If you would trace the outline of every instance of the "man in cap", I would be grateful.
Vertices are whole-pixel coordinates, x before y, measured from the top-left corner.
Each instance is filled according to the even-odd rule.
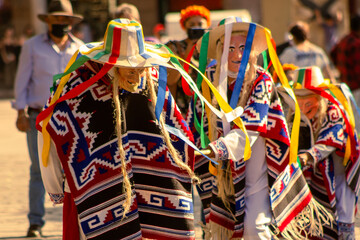
[[[72,25],[79,23],[83,18],[79,15],[74,15],[70,1],[64,0],[54,0],[49,3],[47,14],[38,14],[39,19],[47,24],[48,28],[48,32],[37,35],[25,42],[21,51],[14,87],[15,100],[13,106],[18,112],[16,123],[18,130],[27,134],[27,140],[29,153],[31,161],[29,192],[29,212],[28,216],[30,224],[27,237],[41,236],[41,229],[45,222],[43,218],[45,213],[44,204],[44,195],[45,191],[42,183],[38,157],[37,140],[37,132],[35,126],[35,121],[37,116],[48,99],[53,80],[53,75],[64,71],[67,63],[76,50],[83,44],[82,41],[71,35],[70,32]]]
[[[104,37],[104,41],[83,45],[68,66],[70,70],[66,71],[57,83],[44,111],[37,118],[37,127],[42,133],[39,139],[39,146],[43,146],[42,160],[40,164],[45,187],[54,203],[64,203],[64,239],[159,239],[195,239],[193,207],[191,193],[192,180],[197,180],[193,172],[193,151],[175,135],[169,135],[171,127],[175,127],[191,140],[192,135],[166,86],[166,67],[172,68],[169,52],[165,47],[144,42],[142,27],[138,22],[123,18],[110,21]],[[76,229],[77,221],[80,227]]]

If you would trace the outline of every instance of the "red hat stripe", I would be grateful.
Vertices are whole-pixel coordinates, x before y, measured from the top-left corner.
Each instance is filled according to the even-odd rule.
[[[116,63],[116,62],[118,58],[120,53],[121,35],[121,28],[115,28],[113,29],[112,44],[112,53],[110,57],[109,58],[109,62],[112,63]]]
[[[305,69],[304,84],[304,88],[309,89],[312,87],[312,83],[311,85],[312,79],[312,69],[308,68],[309,69]]]

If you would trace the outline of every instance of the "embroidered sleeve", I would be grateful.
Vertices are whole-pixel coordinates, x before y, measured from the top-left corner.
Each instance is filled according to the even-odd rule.
[[[64,193],[56,194],[48,193],[52,202],[55,204],[53,205],[58,204],[62,204],[64,200]]]
[[[239,129],[232,129],[229,133],[215,141],[209,144],[209,145],[215,153],[216,160],[223,160],[230,159],[234,161],[239,161],[244,158],[245,144],[246,138],[244,132]],[[252,131],[248,131],[249,140],[250,142],[250,146],[252,146],[258,137],[260,133]]]
[[[212,149],[215,154],[215,160],[227,160],[229,157],[229,153],[227,148],[222,137],[212,142],[209,145]]]
[[[54,204],[58,204],[62,203],[64,194],[64,188],[63,190],[64,182],[64,175],[60,161],[57,154],[55,145],[52,140],[51,142],[48,160],[48,165],[45,167],[42,162],[41,155],[40,153],[40,168],[45,190],[49,193],[51,200]],[[41,154],[43,143],[43,137],[40,131],[38,134],[38,149]]]
[[[328,157],[328,156],[332,153],[337,149],[335,147],[329,146],[322,144],[317,144],[313,146],[308,152],[312,157],[313,158],[315,163],[317,163],[323,160]]]

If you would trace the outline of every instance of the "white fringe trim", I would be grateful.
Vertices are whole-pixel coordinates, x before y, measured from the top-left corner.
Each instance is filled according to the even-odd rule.
[[[323,224],[332,226],[334,219],[333,215],[326,210],[323,206],[314,199],[312,199],[308,205],[288,224],[281,234],[284,238],[289,240],[298,239],[308,239],[308,236],[312,236],[323,237]]]
[[[231,239],[232,236],[234,232],[233,230],[230,230],[222,226],[221,226],[214,222],[210,221],[205,227],[202,223],[202,227],[205,233],[205,240],[218,240]]]

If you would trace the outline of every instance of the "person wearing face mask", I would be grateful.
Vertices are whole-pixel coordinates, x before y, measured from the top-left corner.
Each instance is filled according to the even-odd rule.
[[[352,112],[344,106],[350,103],[346,98],[341,102],[342,91],[338,87],[331,84],[326,84],[320,68],[315,66],[311,66],[294,70],[293,78],[294,82],[293,88],[301,111],[301,118],[302,122],[301,127],[299,145],[299,158],[301,162],[303,172],[310,186],[313,196],[331,213],[336,217],[336,222],[332,225],[323,225],[324,229],[324,239],[355,239],[354,225],[355,221],[356,204],[356,200],[360,182],[359,179],[360,170],[359,163],[359,149],[357,133],[355,127]],[[284,95],[284,89],[280,87],[279,91],[283,97],[285,103],[289,105],[288,121],[291,126],[294,106],[293,102],[286,93]]]
[[[187,38],[179,41],[177,40],[172,40],[167,43],[166,44],[174,54],[182,58],[182,59],[186,59],[196,42],[205,32],[211,25],[210,12],[206,7],[197,5],[192,5],[181,10],[180,17],[180,25],[185,32],[186,30]],[[168,86],[178,105],[182,113],[186,114],[191,97],[187,96],[184,91],[182,87],[181,76],[177,71],[171,71],[170,69],[169,74]],[[191,57],[190,61],[193,65],[198,66],[199,54],[195,51]],[[197,72],[190,68],[189,73],[194,81],[196,80]]]
[[[50,95],[50,88],[53,82],[53,75],[64,71],[67,63],[75,52],[84,43],[70,34],[71,26],[80,22],[83,18],[82,16],[73,14],[71,3],[67,0],[52,0],[48,6],[48,13],[38,15],[39,19],[47,24],[48,28],[48,32],[37,35],[27,40],[24,44],[21,50],[15,81],[14,91],[15,99],[13,103],[13,108],[17,110],[16,128],[20,131],[26,133],[29,153],[31,161],[29,192],[29,212],[28,217],[30,225],[27,233],[27,237],[39,237],[41,234],[41,229],[45,222],[43,217],[45,213],[44,204],[44,198],[45,190],[41,178],[37,148],[37,132],[35,128],[35,120]]]
[[[269,228],[272,217],[269,196],[269,190],[276,178],[283,170],[289,162],[289,151],[290,139],[282,107],[271,77],[266,71],[256,64],[258,55],[267,48],[264,27],[254,23],[242,22],[240,18],[234,17],[228,17],[220,21],[219,26],[215,27],[203,36],[197,43],[197,47],[200,51],[200,56],[205,53],[201,51],[203,45],[207,44],[207,58],[216,60],[217,64],[207,68],[206,73],[208,78],[218,90],[224,100],[228,102],[232,109],[244,109],[235,116],[242,119],[250,141],[251,157],[245,161],[245,135],[238,125],[225,119],[219,119],[212,113],[205,112],[205,131],[208,135],[208,156],[218,161],[218,165],[209,164],[205,157],[197,156],[195,162],[195,173],[201,177],[202,184],[198,189],[205,210],[206,220],[206,226],[213,239],[271,239],[272,235]],[[200,120],[202,111],[193,100],[188,114],[193,117],[189,121],[190,129],[197,129],[195,117]],[[195,143],[199,141],[201,134],[194,132]],[[213,95],[213,102],[215,106],[219,106]],[[200,65],[202,65],[202,58],[200,57]]]
[[[174,68],[168,48],[144,42],[142,27],[138,22],[123,18],[113,20],[109,22],[103,41],[83,45],[68,66],[70,70],[61,75],[45,108],[37,117],[37,127],[39,131],[39,150],[42,154],[40,163],[42,176],[46,190],[55,204],[64,203],[64,239],[195,239],[193,207],[191,192],[192,182],[198,180],[193,171],[194,151],[183,141],[168,131],[175,128],[192,141],[192,135],[166,86],[167,68]]]

